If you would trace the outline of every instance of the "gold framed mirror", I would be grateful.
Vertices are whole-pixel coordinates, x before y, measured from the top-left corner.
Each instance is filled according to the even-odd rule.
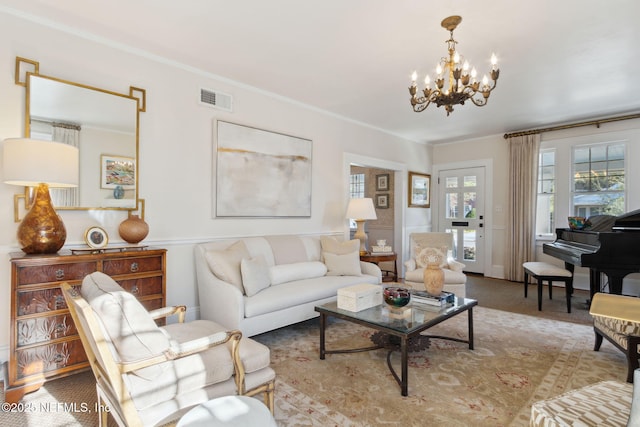
[[[26,87],[25,110],[25,137],[67,143],[78,147],[80,154],[80,174],[78,187],[69,189],[51,189],[51,195],[54,206],[59,210],[77,210],[110,209],[131,211],[139,209],[138,179],[139,163],[139,113],[146,111],[146,91],[131,86],[128,93],[120,93],[40,74],[38,62],[17,57],[15,83]],[[25,188],[25,209],[30,209],[32,189]]]

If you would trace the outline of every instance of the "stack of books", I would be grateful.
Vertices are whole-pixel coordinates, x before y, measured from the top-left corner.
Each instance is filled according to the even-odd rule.
[[[415,290],[411,292],[411,300],[413,303],[420,304],[437,307],[445,307],[454,303],[455,296],[453,293],[444,291],[439,295],[433,295],[425,291]]]

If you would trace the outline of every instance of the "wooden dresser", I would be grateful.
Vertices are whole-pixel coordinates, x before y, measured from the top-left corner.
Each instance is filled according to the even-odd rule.
[[[60,284],[64,282],[79,286],[86,275],[96,271],[101,271],[111,276],[124,288],[135,295],[148,310],[164,307],[166,303],[166,250],[153,248],[125,248],[119,249],[107,249],[97,253],[79,251],[75,253],[63,250],[53,255],[27,255],[21,252],[11,254],[11,318],[10,355],[5,382],[5,401],[11,403],[18,402],[24,394],[38,389],[45,381],[69,375],[89,368],[85,353],[60,289]]]

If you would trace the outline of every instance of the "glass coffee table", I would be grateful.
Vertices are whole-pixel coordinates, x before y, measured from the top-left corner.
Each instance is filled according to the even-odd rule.
[[[469,349],[474,350],[473,327],[473,307],[477,305],[477,300],[457,297],[452,305],[442,308],[431,307],[413,303],[401,308],[392,308],[385,303],[365,310],[354,312],[337,308],[337,302],[328,303],[314,308],[320,315],[320,359],[324,360],[326,354],[352,353],[385,348],[389,349],[387,357],[387,364],[392,374],[400,386],[402,396],[408,396],[408,354],[411,347],[421,348],[420,340],[431,338],[445,339],[469,344]],[[375,345],[368,347],[352,349],[326,349],[325,334],[327,321],[327,317],[335,317],[372,328],[378,332],[372,338]],[[451,337],[430,335],[421,335],[424,331],[444,321],[465,311],[468,312],[468,340]],[[399,377],[391,363],[391,355],[396,350],[400,350],[401,360],[401,374]],[[380,339],[381,336],[388,339]]]

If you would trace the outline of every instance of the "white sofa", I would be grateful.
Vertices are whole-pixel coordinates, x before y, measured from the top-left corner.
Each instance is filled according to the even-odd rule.
[[[214,321],[228,328],[241,330],[244,336],[251,336],[316,317],[315,306],[336,300],[338,289],[359,283],[382,284],[381,271],[377,265],[359,261],[359,240],[341,242],[331,236],[302,236],[286,235],[282,236],[250,237],[232,240],[208,242],[196,245],[195,252],[196,271],[201,319]]]
[[[453,248],[453,237],[451,233],[437,232],[429,232],[425,233],[412,233],[410,236],[410,259],[404,263],[406,268],[405,277],[405,285],[413,289],[424,289],[424,281],[423,276],[426,263],[426,258],[438,260],[440,266],[444,272],[444,286],[443,290],[454,293],[458,297],[465,297],[466,293],[466,276],[463,271],[465,265],[453,259],[451,252]]]

